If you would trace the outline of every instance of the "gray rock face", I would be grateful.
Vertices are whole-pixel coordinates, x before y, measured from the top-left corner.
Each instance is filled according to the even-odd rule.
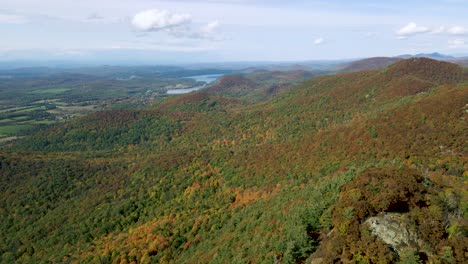
[[[395,213],[386,213],[367,219],[365,223],[374,234],[387,244],[394,250],[399,254],[407,247],[416,248],[418,247],[418,238],[416,233],[410,230],[409,226],[404,215]]]

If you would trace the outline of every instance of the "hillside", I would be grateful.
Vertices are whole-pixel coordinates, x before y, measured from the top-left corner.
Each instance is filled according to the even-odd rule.
[[[203,91],[169,98],[146,110],[114,110],[98,112],[45,130],[6,146],[0,152],[0,238],[1,263],[63,262],[68,263],[318,263],[351,262],[462,263],[468,260],[468,191],[466,182],[468,167],[467,130],[468,70],[457,65],[428,59],[409,59],[399,61],[383,69],[319,76],[296,85],[288,81],[283,89],[268,84],[269,77],[295,80],[298,76],[310,77],[303,73],[257,73],[256,77],[237,75],[225,77],[215,86]]]
[[[236,74],[238,75],[228,75],[221,78],[217,84],[204,90],[212,95],[217,95],[230,98],[240,99],[246,102],[256,102],[270,99],[277,94],[283,91],[287,90],[304,81],[323,74],[321,71],[305,71],[301,70],[285,71],[266,71],[258,70],[246,75]]]
[[[354,61],[345,66],[343,70],[341,71],[346,72],[360,71],[371,70],[375,70],[384,68],[402,59],[398,58],[384,57],[374,57],[372,58],[368,58],[360,60]]]
[[[464,57],[466,58],[461,58],[452,60],[452,62],[466,67],[467,65],[468,67],[468,58]]]

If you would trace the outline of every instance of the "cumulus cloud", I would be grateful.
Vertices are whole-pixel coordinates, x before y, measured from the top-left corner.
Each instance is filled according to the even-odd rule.
[[[448,33],[452,35],[464,35],[468,34],[468,30],[462,27],[458,26],[454,26],[450,28],[447,30],[447,34]]]
[[[156,31],[165,30],[169,30],[189,24],[192,20],[191,15],[187,14],[180,14],[172,13],[166,10],[151,9],[136,14],[131,21],[131,23],[136,30],[144,32]]]
[[[463,48],[465,47],[465,40],[461,39],[453,39],[448,41],[449,47],[450,48],[452,49]]]
[[[131,19],[131,23],[134,28],[144,36],[152,32],[156,32],[161,31],[166,33],[173,37],[183,39],[194,39],[218,41],[225,39],[219,34],[220,22],[216,20],[201,26],[194,23],[192,23],[192,16],[188,14],[180,14],[172,13],[166,10],[151,9],[138,13]]]
[[[4,14],[0,14],[0,24],[23,24],[27,23],[27,19],[25,17],[16,15]]]
[[[403,39],[419,34],[427,33],[431,32],[431,29],[428,27],[423,26],[419,26],[415,23],[413,22],[409,23],[409,24],[397,31],[397,36],[399,39]]]
[[[314,45],[319,45],[323,44],[325,40],[321,37],[320,37],[316,39],[315,38]]]
[[[424,34],[428,33],[442,35],[440,34],[457,35],[468,35],[468,29],[460,26],[456,26],[448,27],[444,26],[432,27],[424,26],[420,26],[413,22],[412,22],[407,25],[396,32],[397,38],[400,39],[405,39],[418,34]]]

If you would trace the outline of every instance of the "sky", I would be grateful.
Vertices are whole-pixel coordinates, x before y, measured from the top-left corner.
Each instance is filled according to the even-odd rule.
[[[468,0],[397,0],[381,1],[357,0],[164,0],[0,0],[0,61],[21,60],[131,61],[158,63],[187,63],[237,61],[294,61],[346,59],[407,54],[440,52],[446,54],[468,54]]]

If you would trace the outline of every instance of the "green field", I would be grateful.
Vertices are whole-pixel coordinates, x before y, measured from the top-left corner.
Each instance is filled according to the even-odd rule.
[[[38,110],[43,110],[44,108],[43,106],[39,106],[37,107],[33,107],[27,108],[17,111],[14,112],[16,113],[25,113],[32,112]]]
[[[0,119],[0,125],[3,124],[13,122],[16,120],[8,119]]]
[[[11,119],[15,120],[13,121],[25,121],[30,119],[30,117],[26,116],[19,116]]]
[[[48,125],[56,123],[55,121],[47,120],[42,120],[38,121],[36,120],[32,120],[30,121],[25,122],[22,124],[38,125]]]
[[[49,89],[45,89],[32,91],[31,93],[36,94],[45,94],[50,95],[66,93],[64,92],[71,90],[70,88],[51,88]]]
[[[10,135],[14,135],[21,132],[31,129],[32,127],[33,126],[29,125],[23,124],[25,125],[13,125],[1,126],[0,129],[0,134]]]

